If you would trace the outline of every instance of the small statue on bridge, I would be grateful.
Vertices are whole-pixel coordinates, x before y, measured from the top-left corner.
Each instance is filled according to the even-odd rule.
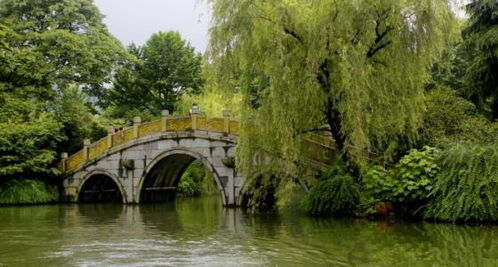
[[[189,111],[189,116],[198,115],[202,114],[201,113],[201,109],[196,102],[194,102],[191,109]]]

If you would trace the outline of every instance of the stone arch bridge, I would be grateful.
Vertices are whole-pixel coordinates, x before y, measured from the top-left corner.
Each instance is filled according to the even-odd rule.
[[[167,200],[176,187],[182,174],[195,159],[201,161],[214,176],[224,206],[237,206],[241,204],[242,189],[246,179],[236,171],[234,161],[235,147],[237,141],[239,122],[230,118],[230,112],[226,111],[223,118],[209,118],[198,116],[176,118],[170,117],[168,111],[163,111],[162,118],[151,122],[142,123],[139,117],[134,118],[134,125],[115,133],[111,129],[107,136],[91,144],[89,140],[85,140],[83,149],[68,157],[67,153],[63,153],[60,168],[65,174],[63,185],[63,197],[70,202],[84,202],[95,201],[99,202],[114,201],[130,204]],[[328,149],[322,147],[332,147],[323,140],[308,139],[306,147],[313,151],[317,151],[317,146],[321,149],[317,160],[324,162],[329,161],[333,156]]]

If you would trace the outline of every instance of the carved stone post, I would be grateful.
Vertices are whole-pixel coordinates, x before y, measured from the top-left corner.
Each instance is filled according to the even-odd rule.
[[[83,144],[84,142],[83,152],[84,160],[85,162],[89,160],[89,147],[91,143],[90,139],[86,138],[85,140],[84,138]]]
[[[67,169],[67,165],[68,153],[66,152],[62,152],[61,155],[61,168],[64,173]]]
[[[114,129],[113,127],[109,127],[108,129],[107,142],[107,147],[108,149],[112,148],[113,144],[112,143],[112,137]]]
[[[192,122],[192,130],[196,131],[198,127],[197,122],[197,116],[199,115],[198,110],[193,109],[192,112],[191,116]]]
[[[139,136],[139,127],[141,123],[141,117],[137,116],[133,118],[133,134],[134,138],[138,138]]]
[[[223,110],[224,124],[224,132],[228,134],[230,133],[230,124],[231,110],[227,109],[225,110]]]
[[[169,110],[162,110],[162,127],[161,127],[163,132],[164,132],[168,130],[167,128],[168,118],[170,114],[169,115]]]

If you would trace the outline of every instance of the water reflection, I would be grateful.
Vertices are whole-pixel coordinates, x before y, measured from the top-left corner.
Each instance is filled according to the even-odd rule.
[[[222,266],[268,265],[275,266],[310,265],[399,266],[437,265],[450,266],[498,266],[498,228],[493,226],[466,226],[420,223],[401,223],[346,219],[336,220],[311,218],[299,215],[285,214],[249,215],[239,210],[222,208],[218,198],[185,199],[170,203],[135,206],[109,205],[61,205],[34,207],[0,207],[0,265],[15,265],[138,266],[164,265],[171,266],[187,265]]]

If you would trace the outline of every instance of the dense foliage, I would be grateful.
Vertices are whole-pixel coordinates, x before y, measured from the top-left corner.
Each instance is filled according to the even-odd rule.
[[[25,176],[44,181],[56,174],[56,163],[58,152],[66,151],[72,152],[81,147],[84,137],[99,137],[102,133],[101,127],[94,122],[92,112],[96,111],[83,91],[99,97],[104,91],[104,85],[109,82],[114,68],[128,56],[121,45],[107,30],[102,21],[103,17],[91,0],[37,1],[23,1],[1,0],[0,6],[0,182],[10,181],[3,186],[13,186],[12,194],[29,192],[16,189],[26,186],[26,182],[16,187],[15,180]],[[49,199],[35,193],[31,202],[43,202]]]
[[[471,102],[459,96],[456,91],[442,87],[431,91],[427,97],[427,109],[424,115],[424,123],[421,132],[420,142],[430,145],[440,147],[444,147],[451,146],[454,142],[465,141],[483,144],[494,144],[498,138],[498,124],[488,121],[483,115],[479,114],[476,106]]]
[[[46,111],[40,103],[34,103],[23,98],[17,97],[0,92],[0,181],[25,175],[33,175],[43,173],[53,173],[56,171],[51,168],[56,156],[55,149],[57,145],[64,137],[60,132],[62,125],[56,121],[55,116],[51,113]]]
[[[433,198],[429,204],[425,217],[434,219],[449,221],[494,221],[498,220],[498,148],[496,145],[488,146],[478,146],[466,144],[460,144],[442,152],[439,161],[441,170],[434,181],[431,196]]]
[[[18,0],[1,0],[0,5],[0,23],[11,27],[5,36],[4,42],[9,45],[9,50],[3,54],[2,63],[0,74],[4,90],[9,92],[18,91],[42,98],[54,99],[56,92],[53,87],[61,88],[73,83],[80,84],[95,95],[101,95],[103,84],[110,81],[112,68],[126,57],[125,51],[114,37],[110,35],[102,21],[103,17],[91,0],[48,0],[42,1]]]

